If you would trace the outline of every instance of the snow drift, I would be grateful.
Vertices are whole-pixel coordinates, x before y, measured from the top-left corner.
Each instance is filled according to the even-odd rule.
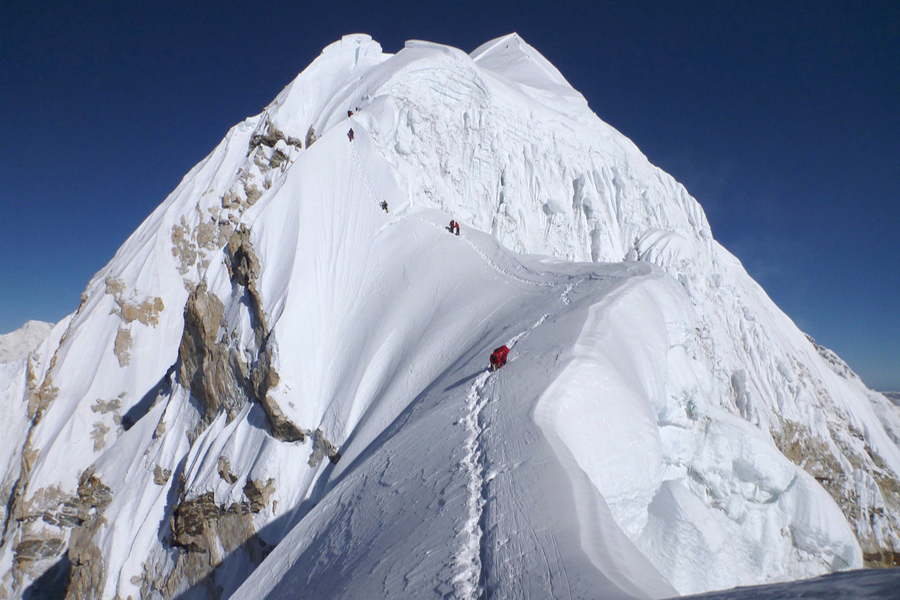
[[[900,412],[882,396],[867,389],[842,361],[801,333],[713,237],[702,209],[680,184],[650,164],[630,141],[597,118],[555,67],[515,34],[491,41],[470,54],[428,42],[410,42],[394,56],[363,34],[333,43],[259,115],[235,126],[88,284],[80,306],[25,359],[0,366],[0,386],[7,422],[0,446],[4,463],[0,574],[13,595],[66,591],[70,597],[295,597],[458,597],[497,596],[653,598],[804,577],[856,567],[900,562]],[[509,365],[490,375],[487,357],[501,343],[511,347]],[[459,237],[446,228],[451,218],[463,224]]]

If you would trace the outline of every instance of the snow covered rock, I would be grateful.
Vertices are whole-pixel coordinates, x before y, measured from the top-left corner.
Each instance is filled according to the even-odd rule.
[[[415,41],[393,56],[362,34],[332,44],[259,115],[235,126],[92,279],[77,311],[56,326],[28,359],[0,366],[4,423],[0,576],[13,595],[66,589],[69,597],[294,597],[299,589],[311,597],[534,596],[648,598],[811,576],[856,566],[897,564],[900,547],[900,411],[882,395],[869,391],[841,360],[803,335],[713,237],[701,207],[680,184],[651,165],[628,139],[598,119],[554,67],[515,34],[489,42],[472,53]],[[489,352],[503,343],[511,348],[509,363],[495,374],[486,370]],[[459,237],[446,229],[451,218],[462,223]]]

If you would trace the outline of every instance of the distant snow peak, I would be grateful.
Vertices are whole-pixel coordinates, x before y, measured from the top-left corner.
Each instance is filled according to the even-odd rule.
[[[10,333],[0,335],[0,363],[8,363],[24,358],[44,340],[53,328],[53,324],[34,320],[29,320],[20,328]]]

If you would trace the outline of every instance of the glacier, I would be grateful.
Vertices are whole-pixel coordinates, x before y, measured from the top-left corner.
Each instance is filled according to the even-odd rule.
[[[630,140],[600,120],[554,66],[515,33],[490,41],[471,53],[419,40],[390,55],[369,36],[356,33],[329,46],[263,112],[235,126],[89,282],[77,310],[59,323],[29,355],[0,364],[0,399],[4,413],[0,598],[47,594],[102,598],[313,597],[560,597],[657,598],[805,578],[852,568],[900,565],[900,408],[867,387],[838,356],[802,333],[714,238],[701,206],[672,177],[653,166]],[[509,365],[491,374],[486,357],[503,343],[511,348]],[[447,230],[451,218],[462,224],[459,237]]]

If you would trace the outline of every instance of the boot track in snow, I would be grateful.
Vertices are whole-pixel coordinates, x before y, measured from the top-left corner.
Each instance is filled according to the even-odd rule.
[[[484,507],[488,498],[487,487],[489,480],[485,475],[486,468],[484,452],[481,446],[480,438],[484,428],[483,412],[491,395],[485,392],[485,387],[490,381],[491,371],[486,371],[477,376],[466,396],[466,414],[459,422],[467,431],[464,456],[460,462],[460,467],[467,475],[467,518],[458,536],[461,541],[461,546],[453,562],[454,575],[451,581],[455,597],[467,599],[481,598],[484,592],[483,584],[486,579],[484,571],[483,557],[485,553],[484,542]],[[545,322],[550,315],[546,313],[533,325],[509,340],[506,345],[511,348],[531,332]]]
[[[455,573],[451,581],[455,597],[463,599],[472,599],[480,597],[483,565],[481,560],[483,531],[482,522],[482,514],[486,499],[483,453],[479,439],[483,429],[481,414],[488,401],[488,394],[481,393],[491,373],[486,371],[476,378],[467,395],[466,402],[467,413],[459,422],[467,431],[464,456],[460,463],[460,468],[467,474],[467,518],[458,536],[461,542],[461,547],[453,562]]]

